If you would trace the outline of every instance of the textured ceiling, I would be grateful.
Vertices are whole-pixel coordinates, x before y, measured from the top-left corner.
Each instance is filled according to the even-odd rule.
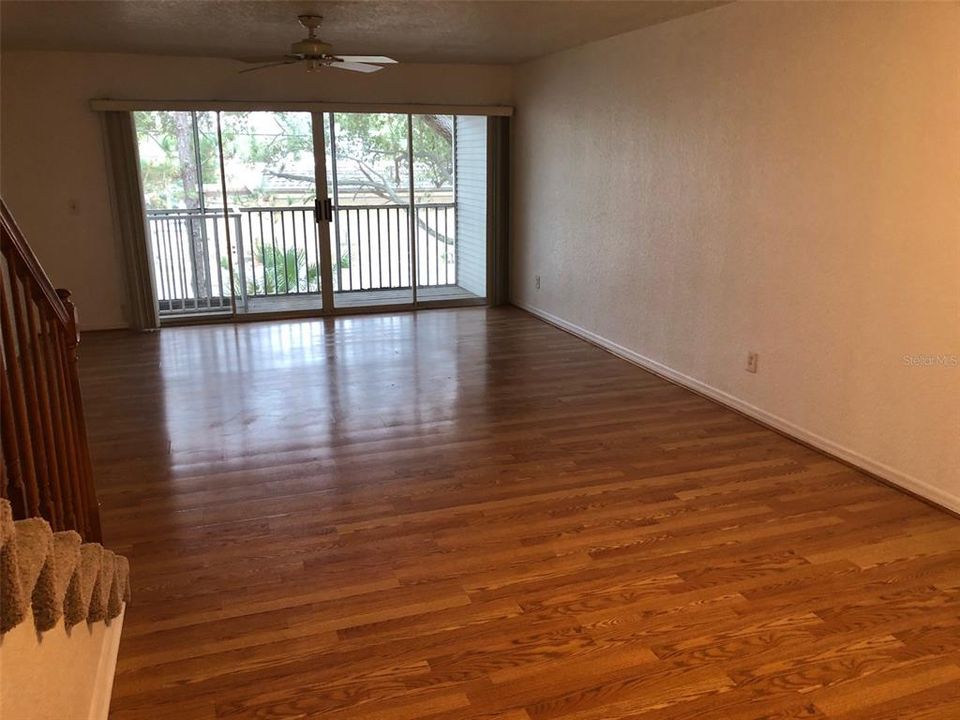
[[[33,0],[1,0],[0,11],[2,49],[66,50],[225,57],[282,53],[305,33],[295,20],[298,13],[322,14],[325,19],[319,35],[341,54],[385,54],[407,62],[443,62],[512,64],[706,9],[724,2],[694,1],[667,2],[630,0],[535,1],[531,2],[454,0],[440,1],[411,0],[338,2],[186,0],[63,1]]]

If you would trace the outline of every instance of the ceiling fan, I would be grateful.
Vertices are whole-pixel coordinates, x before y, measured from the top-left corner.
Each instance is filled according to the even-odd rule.
[[[276,56],[236,58],[242,62],[259,64],[258,66],[238,71],[242,74],[280,66],[305,62],[309,71],[315,71],[326,67],[365,73],[372,73],[383,69],[381,65],[397,63],[394,59],[383,56],[336,56],[331,53],[332,47],[317,37],[317,30],[323,18],[317,15],[298,15],[299,23],[309,32],[307,37],[291,45],[289,54]]]

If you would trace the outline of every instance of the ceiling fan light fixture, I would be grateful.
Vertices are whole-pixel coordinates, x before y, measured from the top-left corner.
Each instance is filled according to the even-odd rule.
[[[395,64],[397,60],[384,56],[339,56],[332,54],[333,47],[317,37],[317,29],[322,21],[322,17],[317,15],[299,15],[298,19],[301,25],[308,30],[309,36],[291,44],[289,53],[282,56],[261,58],[238,58],[241,62],[254,63],[267,63],[257,67],[240,70],[241,74],[259,71],[264,69],[304,62],[308,72],[315,72],[325,68],[331,68],[363,73],[372,73],[382,70],[383,64]]]
[[[318,39],[309,38],[292,43],[290,50],[290,54],[304,55],[309,57],[326,55],[332,50],[332,46]]]

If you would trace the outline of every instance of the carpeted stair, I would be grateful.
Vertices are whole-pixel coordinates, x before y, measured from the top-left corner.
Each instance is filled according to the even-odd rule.
[[[54,533],[47,522],[37,517],[14,522],[9,501],[0,500],[0,635],[7,632],[26,619],[31,608],[36,629],[41,632],[52,629],[62,617],[67,629],[81,622],[109,621],[119,615],[130,596],[128,560],[94,543],[82,544],[80,536],[72,531]]]

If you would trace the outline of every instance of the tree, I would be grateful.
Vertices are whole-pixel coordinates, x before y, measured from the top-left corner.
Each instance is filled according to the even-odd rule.
[[[339,183],[338,189],[342,198],[345,191],[353,191],[355,196],[361,193],[370,193],[392,204],[407,205],[410,162],[408,148],[406,115],[390,114],[339,113],[334,116],[336,159],[339,169],[346,163],[358,170],[361,176]],[[428,114],[412,116],[413,174],[420,188],[424,181],[438,190],[452,189],[454,169],[453,146],[453,116]],[[417,222],[422,230],[447,245],[452,245],[454,241],[418,217]],[[275,172],[276,176],[292,180],[313,181],[312,176]]]

